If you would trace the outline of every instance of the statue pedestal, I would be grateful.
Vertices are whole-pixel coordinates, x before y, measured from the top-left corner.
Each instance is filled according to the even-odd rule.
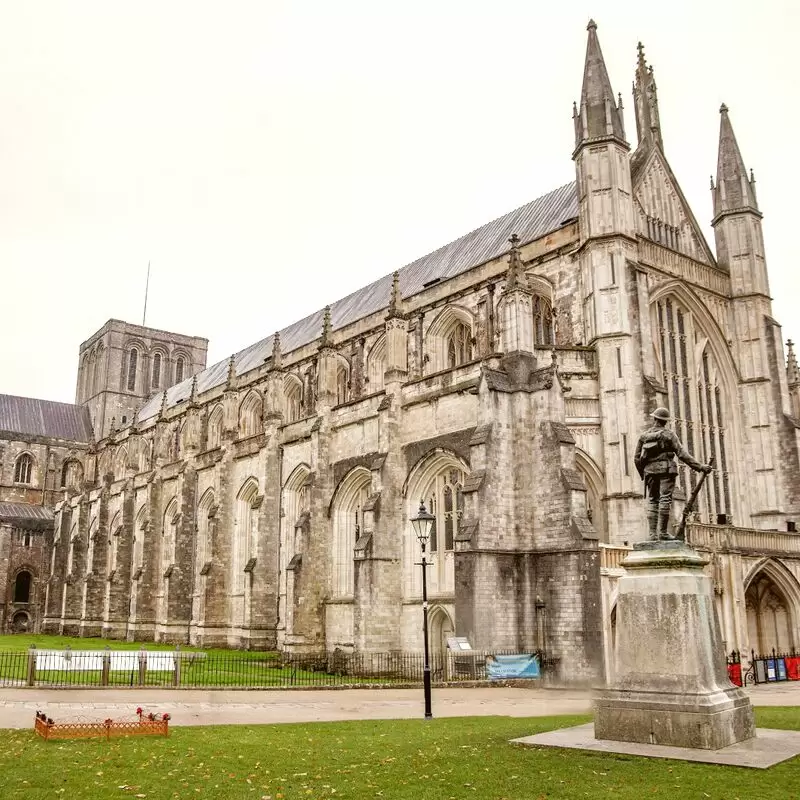
[[[622,563],[627,573],[620,579],[616,615],[615,667],[610,686],[596,695],[594,732],[597,739],[713,750],[717,750],[756,736],[752,706],[746,694],[729,681],[714,603],[712,580],[702,572],[707,561],[681,541],[640,543]]]

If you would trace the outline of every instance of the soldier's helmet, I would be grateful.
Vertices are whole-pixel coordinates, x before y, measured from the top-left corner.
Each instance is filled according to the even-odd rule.
[[[670,413],[668,409],[664,407],[656,408],[654,412],[652,412],[651,417],[661,420],[666,421],[670,420]]]

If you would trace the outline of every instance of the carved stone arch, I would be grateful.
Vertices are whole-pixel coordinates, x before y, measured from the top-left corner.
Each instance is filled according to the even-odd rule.
[[[584,477],[587,487],[587,512],[601,542],[608,543],[608,529],[605,505],[603,499],[606,493],[605,477],[599,466],[591,456],[580,448],[575,447],[575,458],[576,466]]]
[[[337,352],[335,357],[336,363],[336,405],[348,402],[352,398],[351,387],[351,364],[348,358],[342,354]]]
[[[161,390],[169,384],[167,377],[168,360],[169,356],[166,347],[160,343],[154,343],[149,350],[149,385],[151,391]]]
[[[425,333],[425,356],[429,364],[428,371],[438,372],[470,361],[474,352],[475,322],[473,314],[463,306],[455,304],[447,304],[432,322]]]
[[[370,394],[380,391],[384,388],[384,378],[386,358],[386,336],[384,332],[376,340],[369,349],[366,356],[366,371],[367,393]]]
[[[416,515],[421,499],[425,504],[427,509],[435,518],[426,547],[428,552],[433,556],[432,567],[429,571],[429,589],[432,595],[454,596],[455,588],[454,559],[455,542],[461,529],[464,507],[463,487],[470,472],[468,464],[453,452],[442,448],[435,448],[419,459],[409,472],[403,487],[405,502],[404,517],[409,520]],[[402,539],[403,595],[407,598],[419,598],[421,590],[421,579],[416,564],[421,551],[410,522],[407,522]]]
[[[32,451],[26,449],[19,453],[14,461],[14,482],[25,485],[35,485],[39,476],[39,470],[37,458]]]
[[[128,459],[128,448],[124,445],[120,445],[115,451],[112,468],[115,480],[118,480],[122,478],[127,474],[129,462]]]
[[[552,307],[554,300],[554,287],[550,280],[543,276],[531,273],[527,273],[528,284],[532,293],[545,299]]]
[[[97,463],[97,477],[98,481],[103,481],[106,475],[113,472],[113,452],[111,447],[105,447],[99,455]]]
[[[60,488],[71,490],[79,491],[83,484],[84,470],[80,459],[76,456],[70,453],[62,464]]]
[[[680,281],[676,280],[669,280],[658,286],[650,295],[650,302],[651,308],[655,308],[655,304],[669,295],[674,295],[687,309],[698,322],[701,330],[708,337],[709,343],[726,382],[726,387],[729,392],[736,392],[740,378],[739,372],[723,332],[716,320],[705,305],[690,288]]]
[[[428,619],[429,638],[432,660],[432,669],[438,672],[444,670],[447,656],[447,639],[455,635],[455,624],[452,616],[444,606],[438,603],[434,603],[431,608]]]
[[[178,347],[173,350],[170,355],[170,361],[172,369],[172,383],[177,384],[181,383],[189,378],[193,372],[192,361],[188,353],[182,348]]]
[[[255,389],[251,389],[242,401],[239,407],[238,423],[239,437],[246,438],[261,433],[263,429],[263,399],[261,393]]]
[[[747,621],[751,649],[760,652],[794,650],[800,643],[800,582],[785,565],[775,558],[765,558],[752,567],[744,581]]]
[[[287,423],[293,422],[302,418],[303,414],[304,390],[303,381],[296,375],[292,373],[287,373],[284,378],[283,386],[285,406],[285,419]]]
[[[207,418],[206,435],[206,448],[210,450],[220,446],[222,440],[222,436],[224,424],[224,411],[222,403],[218,403],[209,409]]]
[[[329,509],[329,515],[332,519],[331,582],[332,597],[352,597],[354,593],[354,549],[359,536],[365,532],[364,515],[365,506],[370,494],[373,474],[363,466],[358,466],[349,471],[339,483],[333,495]]]
[[[233,538],[231,549],[232,587],[233,593],[241,593],[245,591],[247,580],[246,572],[251,572],[254,565],[249,562],[256,557],[257,527],[258,508],[263,500],[258,479],[253,475],[244,480],[236,496]]]

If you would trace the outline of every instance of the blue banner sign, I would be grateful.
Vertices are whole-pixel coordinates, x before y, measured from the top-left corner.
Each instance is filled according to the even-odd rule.
[[[537,657],[533,655],[496,655],[486,657],[486,669],[488,677],[492,680],[522,678],[541,678],[540,669]]]

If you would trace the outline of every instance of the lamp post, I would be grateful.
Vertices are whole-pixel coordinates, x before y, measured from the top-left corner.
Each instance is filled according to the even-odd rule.
[[[432,719],[431,701],[431,676],[429,655],[428,626],[427,577],[427,568],[429,564],[426,558],[426,547],[435,517],[427,511],[423,500],[421,500],[417,515],[410,519],[416,536],[420,544],[421,550],[421,562],[417,562],[422,568],[423,637],[424,658],[423,667],[423,680],[425,711],[425,719]]]

